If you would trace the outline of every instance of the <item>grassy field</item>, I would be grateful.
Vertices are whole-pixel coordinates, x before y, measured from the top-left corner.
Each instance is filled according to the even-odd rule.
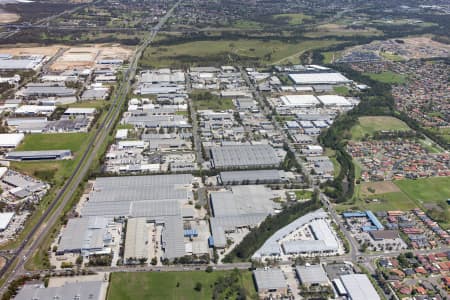
[[[311,199],[313,192],[308,190],[297,190],[296,192],[295,190],[296,199],[298,200]]]
[[[350,203],[339,204],[336,208],[339,212],[350,210],[370,210],[374,211],[401,210],[409,210],[417,207],[416,203],[410,199],[407,195],[402,192],[394,192],[390,193],[380,194],[375,194],[365,199],[361,199],[359,198]]]
[[[433,177],[435,178],[430,178],[415,180],[407,180],[395,181],[395,184],[406,194],[412,199],[422,204],[425,203],[430,202],[434,203],[440,201],[446,200],[450,198],[450,177]]]
[[[207,92],[198,91],[194,91],[191,95],[192,101],[194,106],[196,110],[207,110],[222,111],[236,108],[231,98],[222,98],[218,95]]]
[[[193,272],[160,272],[138,273],[113,273],[111,276],[111,282],[107,298],[109,300],[145,299],[164,300],[207,300],[212,299],[214,284],[219,277],[225,275],[232,271],[216,271],[209,273],[202,271],[195,271]],[[246,289],[247,293],[247,299],[257,299],[251,273],[248,271],[241,272],[240,285]],[[202,289],[197,292],[194,288],[197,282],[202,283]],[[233,295],[228,299],[234,299]]]
[[[68,149],[75,153],[79,151],[83,143],[88,137],[88,133],[59,133],[55,134],[30,134],[26,135],[22,143],[17,147],[16,151],[41,150],[59,150]]]
[[[305,20],[309,20],[313,18],[312,17],[301,13],[293,13],[291,14],[282,14],[274,15],[273,18],[276,19],[281,19],[286,18],[289,20],[288,23],[290,25],[299,25],[303,24]]]
[[[336,92],[336,94],[343,96],[349,96],[350,89],[346,86],[336,86],[334,87],[333,88],[334,92]]]
[[[256,61],[262,64],[289,63],[287,62],[299,63],[299,56],[305,51],[337,44],[343,42],[332,39],[317,41],[311,40],[294,43],[287,43],[275,40],[270,41],[243,39],[238,40],[198,41],[167,46],[151,47],[146,49],[140,63],[144,67],[161,67],[191,65],[197,65],[231,63],[233,62],[232,55],[238,56],[241,60]]]
[[[371,135],[376,131],[389,130],[408,130],[410,129],[407,124],[397,118],[385,116],[369,116],[365,117],[359,117],[359,124],[353,127],[352,127],[351,131],[352,139],[359,140],[365,136],[366,134]]]
[[[395,84],[401,84],[405,82],[406,82],[406,76],[389,71],[384,71],[386,72],[376,73],[362,73],[365,75],[369,76],[371,79],[379,81],[384,83]]]

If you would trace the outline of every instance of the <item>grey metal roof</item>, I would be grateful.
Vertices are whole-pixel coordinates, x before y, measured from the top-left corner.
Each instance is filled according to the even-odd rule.
[[[58,247],[58,251],[81,251],[85,250],[88,251],[96,249],[102,249],[104,245],[103,241],[106,233],[107,224],[108,224],[106,219],[101,217],[94,217],[90,217],[69,219],[66,227],[63,231]]]
[[[44,288],[40,286],[38,287],[35,285],[25,285],[18,293],[14,298],[16,300],[56,300],[54,299],[63,300],[71,300],[75,299],[82,300],[102,300],[102,289],[103,281],[82,281],[84,282],[70,283],[66,283],[65,285],[58,287],[54,287]]]
[[[287,288],[287,283],[285,278],[281,269],[275,268],[277,269],[257,269],[253,271],[254,278],[258,289],[258,291],[266,289],[276,289]]]
[[[341,275],[341,280],[351,300],[379,300],[380,298],[377,292],[367,276],[368,275],[362,274],[351,274],[347,275]]]
[[[43,95],[67,96],[71,96],[76,94],[76,90],[75,89],[67,88],[63,86],[27,86],[22,92],[24,96]]]
[[[292,254],[311,253],[333,251],[338,249],[331,247],[327,246],[323,240],[295,240],[291,241],[287,241],[282,243],[282,248],[286,254]]]
[[[7,152],[6,158],[9,159],[34,159],[51,158],[62,157],[71,156],[71,151],[69,150],[43,150],[39,151],[12,151],[8,153]]]
[[[258,257],[274,255],[282,255],[281,248],[279,242],[285,237],[296,230],[297,230],[313,220],[318,219],[323,219],[328,217],[327,213],[322,209],[318,209],[299,218],[279,230],[272,235],[257,251],[252,257]],[[299,250],[307,249],[308,246],[313,250],[312,246],[317,247],[321,245],[325,245],[326,244],[322,241],[320,245],[317,243],[313,244],[314,242],[310,240],[309,242],[313,242],[308,245],[299,240],[299,243],[289,245],[290,242],[283,243],[283,246],[287,244],[287,247],[294,246],[303,247]],[[293,251],[292,247],[288,249]]]
[[[210,149],[213,162],[215,168],[237,168],[254,167],[277,166],[279,165],[280,161],[272,147],[268,145],[237,145],[231,146],[214,147]]]
[[[40,61],[33,59],[0,59],[0,69],[5,70],[11,70],[28,69],[32,69],[36,67],[39,63]]]
[[[263,186],[253,185],[247,185],[245,186],[233,186],[232,191],[211,192],[210,195],[213,212],[215,217],[222,216],[234,216],[250,214],[265,214],[267,215],[273,212],[274,208],[279,206],[271,200],[272,195],[271,190]]]
[[[161,233],[162,235],[162,247],[164,250],[164,256],[169,259],[172,259],[177,257],[181,257],[185,255],[184,235],[182,219],[180,216],[170,216],[164,218],[164,227]]]
[[[145,218],[130,218],[127,222],[125,243],[124,257],[126,261],[129,258],[148,258],[148,252],[149,248],[148,244],[149,236],[149,229]]]
[[[327,275],[324,270],[320,264],[315,265],[297,266],[296,267],[296,272],[298,277],[299,277],[302,284],[306,284],[310,285],[315,284],[320,284],[320,285],[329,283]]]
[[[221,172],[220,175],[221,181],[225,184],[229,184],[233,182],[242,182],[247,180],[253,182],[258,180],[262,182],[267,181],[281,181],[285,176],[284,171],[273,169],[269,170],[261,170],[239,171],[233,171]]]

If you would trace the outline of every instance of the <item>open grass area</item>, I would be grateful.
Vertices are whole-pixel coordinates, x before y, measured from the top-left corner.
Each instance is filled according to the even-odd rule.
[[[349,96],[350,89],[346,86],[336,86],[334,87],[333,88],[334,92],[336,92],[336,94],[343,96]]]
[[[401,56],[397,54],[382,51],[380,54],[383,58],[393,61],[404,61],[405,59]]]
[[[41,150],[61,150],[68,149],[75,153],[79,151],[84,142],[88,137],[88,133],[59,133],[55,134],[30,134],[26,135],[22,143],[17,147],[16,151]]]
[[[160,67],[194,65],[220,65],[226,63],[233,63],[237,55],[241,61],[255,62],[262,64],[295,63],[299,63],[299,57],[303,52],[314,49],[338,44],[344,42],[332,39],[322,40],[310,40],[294,43],[288,43],[275,40],[269,41],[250,39],[240,39],[236,40],[200,41],[182,43],[168,46],[150,47],[146,49],[140,63],[142,67]]]
[[[363,139],[362,138],[367,135],[371,135],[377,131],[390,130],[408,130],[410,129],[408,125],[402,121],[396,118],[387,116],[369,116],[365,117],[360,117],[359,122],[356,126],[352,127],[351,131],[352,139],[357,140]]]
[[[418,206],[407,195],[402,192],[390,192],[392,193],[379,194],[375,194],[365,198],[366,199],[355,198],[352,202],[348,202],[343,204],[339,204],[336,208],[339,212],[350,210],[370,210],[374,211],[401,210],[409,210]]]
[[[369,76],[371,79],[390,84],[401,84],[406,82],[406,76],[404,75],[398,74],[391,71],[384,71],[386,72],[376,73],[362,73],[365,75]]]
[[[251,30],[254,29],[261,29],[262,25],[259,23],[254,21],[244,20],[238,20],[231,26],[234,28]]]
[[[303,24],[305,20],[309,20],[313,18],[312,17],[301,13],[292,13],[288,14],[278,14],[273,16],[273,19],[288,19],[288,24],[291,25],[299,25]]]
[[[413,180],[404,179],[406,180],[395,181],[395,184],[406,194],[412,199],[417,201],[422,204],[428,202],[437,203],[435,202],[446,200],[450,198],[450,177],[435,177],[423,179]]]
[[[212,299],[213,294],[214,284],[220,277],[225,276],[233,271],[216,271],[209,273],[202,271],[195,271],[191,272],[175,272],[121,273],[113,273],[111,276],[111,281],[107,299],[108,300],[145,299],[160,300],[207,300]],[[251,272],[243,270],[240,274],[239,285],[245,289],[247,293],[247,299],[257,299],[256,293],[252,278]],[[202,287],[200,291],[194,289],[197,282],[201,283]],[[230,295],[229,299],[236,299],[236,295]],[[226,299],[222,297],[218,299]]]
[[[296,192],[295,190],[296,199],[299,200],[304,200],[311,199],[313,194],[313,192],[308,190],[297,190]]]
[[[223,98],[218,95],[209,92],[195,91],[191,95],[192,101],[194,106],[196,110],[207,110],[222,111],[236,108],[231,98]]]

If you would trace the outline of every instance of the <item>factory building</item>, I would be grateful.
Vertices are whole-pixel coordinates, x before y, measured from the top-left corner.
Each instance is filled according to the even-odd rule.
[[[40,151],[12,151],[6,154],[5,158],[9,160],[25,161],[36,160],[57,160],[68,159],[72,158],[72,154],[70,150],[44,150]]]
[[[217,178],[218,183],[222,185],[231,185],[254,184],[260,184],[281,183],[286,182],[289,180],[285,171],[273,169],[268,170],[260,170],[238,171],[225,171],[220,173]]]
[[[259,295],[262,299],[266,299],[270,294],[273,298],[277,299],[282,296],[287,295],[288,285],[284,275],[280,268],[271,268],[269,269],[257,269],[253,271],[253,276],[257,290]]]
[[[218,169],[238,169],[261,168],[277,168],[280,164],[280,160],[271,146],[267,145],[231,145],[229,146],[213,147],[210,149],[211,161],[212,167]]]
[[[308,73],[297,73],[289,74],[289,78],[297,85],[321,85],[325,84],[329,85],[346,84],[351,83],[351,81],[343,75],[339,73],[335,72],[312,72]]]
[[[328,221],[328,215],[322,208],[303,216],[279,230],[266,241],[261,248],[256,251],[252,258],[261,260],[267,257],[284,259],[288,257],[301,255],[302,256],[312,256],[323,255],[321,256],[336,255],[340,249],[338,238],[332,229]],[[300,230],[309,230],[312,234],[312,239],[297,239],[294,234]]]
[[[43,285],[29,284],[22,287],[14,298],[16,300],[43,300],[54,299],[52,300],[61,299],[61,300],[68,299],[73,299],[82,300],[86,299],[93,300],[101,300],[105,299],[107,282],[97,281],[80,281],[82,282],[65,283],[64,285],[57,287],[49,287],[45,288]]]

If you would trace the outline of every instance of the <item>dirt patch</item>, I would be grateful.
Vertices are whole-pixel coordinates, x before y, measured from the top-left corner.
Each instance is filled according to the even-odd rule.
[[[1,270],[4,266],[6,262],[6,259],[5,258],[0,256],[0,268]]]
[[[364,196],[368,196],[378,194],[383,194],[388,193],[399,192],[401,191],[395,184],[390,181],[383,181],[381,182],[367,182],[361,183],[361,195]]]
[[[20,18],[21,17],[17,14],[8,12],[1,9],[0,10],[0,24],[5,24],[15,22],[19,20]]]
[[[103,59],[121,59],[125,60],[129,58],[133,50],[123,47],[119,45],[88,45],[90,46],[76,47],[71,47],[66,51],[58,58],[56,60],[50,68],[56,71],[60,71],[68,69],[81,68],[89,68],[94,67],[95,61]]]
[[[50,56],[54,56],[60,48],[61,48],[65,47],[60,45],[48,46],[44,47],[40,46],[32,47],[28,46],[20,47],[20,45],[15,45],[12,47],[7,45],[5,46],[0,47],[0,53],[5,53],[10,54],[14,56],[38,55]]]

